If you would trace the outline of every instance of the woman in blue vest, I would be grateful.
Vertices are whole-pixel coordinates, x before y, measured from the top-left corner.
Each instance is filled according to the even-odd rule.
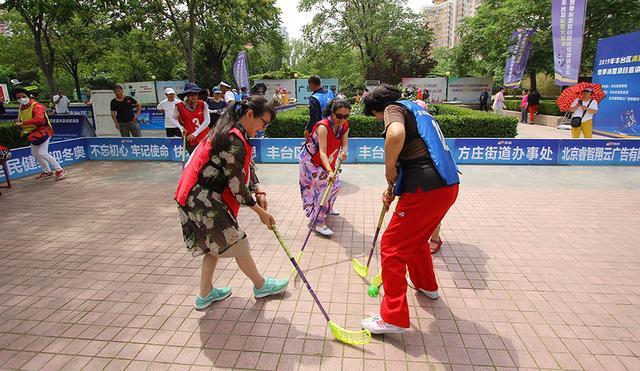
[[[394,193],[383,192],[383,203],[388,206],[397,195],[399,199],[388,227],[381,239],[381,259],[384,295],[379,314],[362,321],[362,326],[375,334],[401,333],[411,326],[406,296],[407,279],[411,279],[417,290],[432,299],[438,299],[438,290],[428,240],[457,197],[459,180],[456,165],[437,123],[425,109],[411,101],[401,100],[401,92],[396,88],[386,85],[380,85],[363,98],[365,114],[372,116],[384,122],[385,152],[385,174],[388,184],[394,187]],[[406,278],[407,268],[410,274]]]
[[[225,109],[217,124],[197,147],[191,156],[181,176],[175,196],[178,205],[183,234],[187,249],[194,256],[203,256],[199,296],[195,300],[195,309],[203,309],[215,302],[226,298],[232,294],[229,287],[213,288],[212,283],[212,276],[219,258],[234,258],[242,271],[254,284],[253,293],[255,298],[261,298],[285,291],[288,283],[287,279],[280,280],[269,277],[263,277],[259,272],[251,255],[247,236],[239,226],[237,219],[240,205],[248,206],[257,214],[261,222],[269,228],[275,223],[273,217],[267,210],[266,194],[260,187],[251,159],[252,148],[247,139],[260,130],[264,130],[275,118],[275,110],[268,103],[264,97],[255,97],[246,102],[234,102]]]

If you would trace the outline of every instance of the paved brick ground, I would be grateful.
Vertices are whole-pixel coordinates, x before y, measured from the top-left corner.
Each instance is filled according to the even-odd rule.
[[[283,299],[256,300],[251,297],[250,283],[230,260],[221,263],[214,279],[217,285],[231,285],[235,295],[201,313],[191,309],[198,282],[199,262],[185,252],[172,195],[180,165],[168,163],[90,162],[71,167],[68,181],[36,185],[31,179],[15,181],[16,188],[0,195],[0,369],[207,369],[216,368],[392,370],[526,368],[640,370],[640,230],[637,225],[640,202],[640,173],[635,169],[544,167],[465,167],[460,199],[444,222],[443,237],[446,242],[435,262],[442,298],[434,302],[409,292],[413,327],[404,335],[377,337],[367,346],[352,347],[336,342],[326,330],[324,320],[300,282],[293,283]],[[301,262],[336,323],[356,330],[363,316],[377,312],[380,299],[367,297],[365,284],[350,269],[350,259],[363,257],[371,241],[382,187],[380,166],[347,166],[343,175],[345,185],[336,204],[343,214],[328,222],[337,233],[331,241],[314,236]],[[298,250],[305,233],[297,187],[295,166],[265,165],[259,171],[268,190],[271,208],[293,250]],[[266,274],[288,276],[291,267],[274,239],[250,212],[243,210],[240,217],[248,231],[257,263]]]

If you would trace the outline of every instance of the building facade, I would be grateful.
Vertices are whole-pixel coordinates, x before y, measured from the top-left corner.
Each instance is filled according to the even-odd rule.
[[[433,5],[425,7],[423,12],[426,24],[434,33],[434,47],[442,47],[451,48],[459,42],[459,37],[457,33],[463,18],[475,16],[477,7],[481,4],[481,0],[434,0]]]

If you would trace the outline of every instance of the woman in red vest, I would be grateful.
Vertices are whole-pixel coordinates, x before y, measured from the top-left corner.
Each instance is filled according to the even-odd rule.
[[[333,236],[333,231],[326,226],[325,222],[327,211],[331,210],[330,215],[339,215],[339,213],[333,206],[341,185],[338,174],[334,172],[336,159],[341,155],[343,162],[347,157],[348,145],[349,123],[348,119],[351,111],[351,105],[347,99],[337,99],[327,105],[327,118],[316,123],[305,143],[299,159],[299,180],[303,207],[306,216],[313,220],[315,213],[319,212],[314,228],[316,232],[326,236]],[[320,200],[328,184],[330,179],[336,177],[327,204],[318,210]]]
[[[263,277],[259,272],[251,255],[247,236],[238,224],[237,218],[240,205],[245,205],[251,208],[269,229],[275,222],[273,217],[267,210],[266,194],[259,184],[251,160],[252,148],[248,141],[248,137],[254,137],[256,132],[265,130],[276,115],[275,111],[264,97],[252,97],[248,102],[236,102],[225,109],[217,124],[195,150],[191,156],[182,174],[174,198],[178,202],[184,240],[190,253],[194,256],[203,256],[199,295],[195,298],[195,309],[203,309],[215,302],[226,298],[232,293],[229,287],[216,288],[212,287],[212,276],[219,258],[234,258],[242,271],[253,283],[253,297],[260,298],[284,292],[288,284],[288,279],[280,280],[269,277]],[[253,197],[252,192],[256,195],[257,201]]]
[[[42,170],[41,174],[36,177],[36,180],[41,180],[55,176],[55,180],[59,181],[65,178],[67,173],[60,165],[54,157],[48,152],[48,148],[50,140],[53,135],[53,130],[44,106],[31,98],[28,91],[22,88],[18,88],[14,90],[15,98],[20,102],[19,116],[16,125],[21,127],[22,131],[22,135],[26,137],[30,144],[32,154],[41,166]]]
[[[199,99],[199,94],[203,90],[193,83],[186,83],[184,92],[182,96],[186,95],[187,99],[176,104],[174,112],[174,118],[178,120],[182,126],[183,135],[186,135],[186,149],[190,155],[197,145],[205,138],[209,132],[210,115],[209,114],[208,105],[203,100]]]

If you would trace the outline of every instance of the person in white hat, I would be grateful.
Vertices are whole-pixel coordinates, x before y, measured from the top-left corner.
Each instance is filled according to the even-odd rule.
[[[219,85],[221,90],[224,95],[224,101],[228,104],[231,102],[236,100],[236,98],[232,90],[232,89],[231,85],[230,85],[225,82],[221,82]]]
[[[157,108],[162,111],[163,111],[164,115],[165,129],[167,137],[181,137],[184,129],[180,124],[177,118],[174,117],[175,106],[178,102],[175,92],[173,88],[165,88],[165,94],[167,98],[163,100],[158,104]]]

